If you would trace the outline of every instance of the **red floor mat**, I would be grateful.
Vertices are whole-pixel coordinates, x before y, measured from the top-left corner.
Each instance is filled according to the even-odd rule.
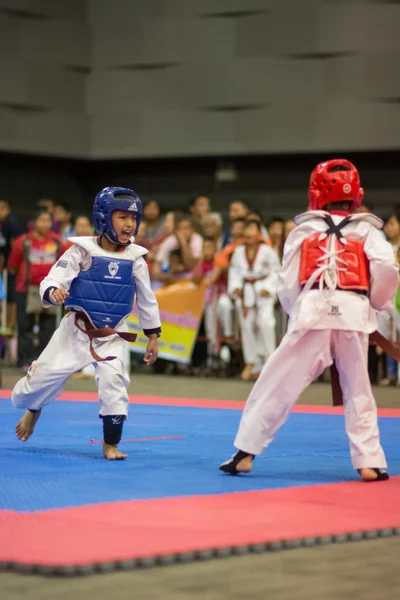
[[[97,563],[112,563],[112,568],[118,568],[118,562],[150,557],[156,562],[158,557],[221,549],[288,540],[297,540],[388,529],[391,535],[400,531],[400,491],[400,476],[385,482],[370,484],[355,482],[297,488],[236,493],[213,496],[201,496],[125,502],[30,513],[0,511],[0,529],[3,541],[0,546],[0,562],[65,567],[73,565],[93,565]]]

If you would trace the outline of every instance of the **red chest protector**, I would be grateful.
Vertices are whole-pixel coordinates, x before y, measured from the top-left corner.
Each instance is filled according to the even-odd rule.
[[[336,252],[341,252],[337,255],[341,260],[337,262],[338,289],[364,292],[368,292],[370,279],[369,270],[369,263],[364,251],[364,246],[361,241],[348,239],[346,244],[341,243],[340,239],[335,239]],[[327,262],[322,259],[326,256],[322,248],[328,249],[330,242],[328,237],[323,240],[319,240],[320,233],[316,233],[303,241],[301,251],[300,280],[300,284],[304,285],[315,271]]]

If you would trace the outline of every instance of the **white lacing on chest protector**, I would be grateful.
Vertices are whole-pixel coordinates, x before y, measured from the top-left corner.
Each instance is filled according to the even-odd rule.
[[[345,252],[345,249],[338,249],[336,241],[336,236],[329,236],[329,250],[324,246],[320,245],[319,248],[323,254],[317,260],[318,267],[313,273],[303,288],[303,292],[309,291],[319,278],[319,290],[330,297],[337,287],[338,283],[338,271],[347,271],[347,263],[339,255]],[[322,233],[319,237],[320,242],[326,237],[326,233]],[[346,239],[342,237],[339,243],[346,244]]]

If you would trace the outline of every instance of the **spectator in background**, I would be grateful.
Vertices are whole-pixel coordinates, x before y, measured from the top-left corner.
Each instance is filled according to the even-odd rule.
[[[150,244],[160,238],[164,233],[164,219],[161,215],[161,210],[159,205],[157,201],[153,200],[149,200],[144,206],[143,211],[143,216],[142,223],[144,222],[146,226],[146,231],[143,238],[144,241]]]
[[[235,200],[230,203],[229,208],[229,216],[231,223],[239,218],[243,219],[247,219],[250,212],[250,209],[246,201],[242,200]]]
[[[75,234],[72,223],[72,213],[69,205],[65,203],[60,203],[55,206],[54,212],[54,216],[55,220],[59,222],[59,232],[62,239],[64,243],[67,241],[68,237],[74,236]]]
[[[288,236],[293,229],[297,226],[294,220],[290,219],[284,222],[284,229],[283,238],[283,242],[285,242]]]
[[[27,370],[32,361],[37,357],[47,344],[55,329],[55,314],[42,309],[39,292],[40,283],[48,273],[65,249],[60,237],[51,231],[51,216],[46,211],[36,214],[31,231],[18,237],[15,241],[8,262],[10,271],[16,272],[16,293],[18,336],[18,366]]]
[[[19,221],[12,213],[8,202],[4,200],[0,200],[0,271],[8,267],[8,260],[10,255],[13,242],[23,231]],[[7,283],[7,327],[13,329],[16,323],[15,288],[15,274],[8,272]]]
[[[268,240],[269,245],[271,245],[269,241],[269,236],[268,231],[264,223],[263,217],[260,212],[255,210],[251,210],[248,214],[246,221],[257,221],[260,225],[260,233],[264,240]]]
[[[387,239],[391,245],[397,261],[397,253],[400,247],[400,223],[399,219],[396,214],[393,213],[390,217],[385,220],[383,229]]]
[[[218,326],[218,290],[216,286],[208,286],[205,298],[204,319],[204,327],[207,340],[207,359],[208,365],[211,370],[217,370],[219,361]],[[196,265],[193,272],[193,280],[197,285],[207,278],[212,272],[217,249],[215,238],[204,238],[202,256]]]
[[[159,248],[161,244],[165,239],[173,234],[175,229],[175,222],[185,215],[184,213],[179,211],[175,212],[171,211],[165,215],[163,222],[163,228],[160,236],[150,242],[146,242],[146,247],[149,251],[145,258],[148,265],[152,266],[153,264]],[[157,285],[155,281],[152,281],[153,290],[160,286]],[[141,224],[144,222],[142,220]]]
[[[78,215],[75,219],[74,226],[75,236],[93,236],[94,234],[93,227],[90,218],[85,215]]]
[[[281,261],[282,255],[283,244],[284,236],[284,220],[280,217],[273,217],[270,221],[268,227],[268,236],[273,248],[277,254]]]
[[[202,236],[194,231],[190,218],[184,216],[175,222],[175,233],[167,237],[161,244],[156,255],[152,270],[152,278],[158,281],[165,281],[166,279],[164,271],[170,260],[171,252],[178,249],[181,251],[182,259],[186,272],[191,272],[201,255],[203,242]]]
[[[165,275],[164,285],[169,285],[179,280],[186,279],[190,279],[192,276],[191,272],[186,269],[182,258],[182,254],[180,249],[174,249],[170,254],[167,271],[166,269],[164,276]]]
[[[13,242],[23,231],[19,220],[11,212],[9,204],[4,200],[0,200],[0,254],[1,268],[5,267],[7,264]]]
[[[55,233],[60,233],[60,224],[58,220],[54,218],[55,204],[53,200],[46,198],[42,198],[37,202],[36,207],[37,211],[40,212],[46,211],[50,215],[51,219],[51,230]],[[34,222],[30,221],[27,225],[28,232],[34,227]]]
[[[163,231],[162,235],[163,239],[173,234],[175,230],[175,221],[184,216],[184,212],[177,212],[169,211],[165,216],[164,222],[163,225]]]
[[[236,298],[236,308],[239,318],[242,336],[242,344],[245,367],[241,375],[242,380],[247,381],[257,376],[263,363],[267,360],[276,347],[274,307],[277,292],[279,261],[273,249],[260,239],[260,225],[258,221],[250,220],[246,222],[244,233],[245,239],[244,244],[237,247],[233,253],[230,264],[228,279],[228,294]]]
[[[229,209],[230,228],[224,232],[223,241],[223,247],[224,247],[230,244],[234,241],[232,237],[232,224],[240,219],[244,222],[248,217],[250,210],[247,204],[244,200],[237,200],[230,202]]]
[[[85,215],[80,215],[75,218],[74,225],[74,236],[93,236],[94,234],[93,228],[90,219]],[[69,239],[65,243],[65,247],[66,249],[70,248],[73,244]]]
[[[202,234],[206,238],[213,239],[215,243],[217,253],[221,250],[223,246],[223,237],[222,230],[223,222],[221,214],[216,212],[212,212],[205,216],[203,220]]]
[[[148,249],[150,248],[150,243],[146,242],[147,224],[143,221],[141,221],[138,231],[137,235],[135,237],[135,243]],[[146,261],[147,255],[143,257]]]
[[[211,211],[210,200],[206,195],[200,194],[202,195],[198,195],[191,200],[189,204],[189,212],[192,218],[192,224],[193,228],[198,234],[202,234],[202,224],[203,220]]]

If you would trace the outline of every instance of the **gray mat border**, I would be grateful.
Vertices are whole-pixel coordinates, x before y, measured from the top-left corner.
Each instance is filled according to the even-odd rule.
[[[400,527],[388,527],[390,528],[368,530],[353,532],[295,539],[236,546],[230,546],[190,552],[174,553],[163,555],[105,562],[86,565],[75,565],[63,566],[28,564],[12,562],[0,562],[0,572],[14,572],[20,574],[59,577],[72,577],[128,571],[136,569],[146,569],[161,566],[167,566],[199,561],[206,561],[218,558],[225,558],[250,554],[258,554],[309,547],[314,547],[391,537],[400,535]]]

